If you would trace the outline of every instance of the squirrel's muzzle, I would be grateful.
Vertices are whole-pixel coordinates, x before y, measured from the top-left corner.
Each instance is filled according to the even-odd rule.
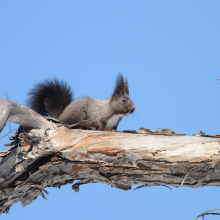
[[[135,109],[135,106],[133,106],[131,110],[131,113],[133,113]]]

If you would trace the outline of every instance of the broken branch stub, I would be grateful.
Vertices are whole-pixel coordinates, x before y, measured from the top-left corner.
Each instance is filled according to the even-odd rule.
[[[105,183],[123,190],[129,190],[135,184],[147,186],[166,185],[174,186],[178,187],[183,186],[193,187],[210,186],[220,186],[220,158],[219,149],[220,139],[213,137],[203,137],[178,135],[173,132],[168,132],[162,129],[155,132],[149,129],[129,132],[116,132],[96,131],[76,129],[70,129],[59,123],[53,128],[45,130],[41,129],[35,129],[29,130],[21,127],[12,139],[11,148],[6,151],[0,153],[0,213],[8,212],[11,206],[16,202],[21,201],[23,206],[27,205],[40,195],[45,199],[46,187],[59,187],[68,183],[72,183],[76,180],[81,180],[72,186],[72,189],[78,192],[79,186],[83,184],[100,182]]]

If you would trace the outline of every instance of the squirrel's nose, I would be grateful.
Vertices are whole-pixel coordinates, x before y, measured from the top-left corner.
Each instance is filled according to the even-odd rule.
[[[135,106],[132,107],[132,112],[134,112],[135,108]]]

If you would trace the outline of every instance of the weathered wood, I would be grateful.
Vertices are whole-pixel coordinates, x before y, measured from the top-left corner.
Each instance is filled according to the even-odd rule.
[[[35,129],[29,130],[21,127],[12,139],[12,147],[6,151],[0,153],[0,213],[8,212],[12,204],[16,202],[21,201],[24,206],[32,202],[40,194],[44,199],[47,192],[45,188],[50,186],[57,187],[80,180],[71,187],[78,193],[80,184],[101,182],[125,190],[129,190],[135,184],[150,186],[161,185],[196,187],[207,186],[220,186],[220,156],[219,152],[220,138],[211,137],[189,136],[178,135],[171,132],[155,132],[143,129],[136,132],[127,133],[70,129],[61,124],[56,124],[56,128],[46,129]]]
[[[7,121],[13,122],[19,124],[23,126],[40,129],[44,129],[51,128],[52,124],[44,118],[41,115],[27,107],[14,102],[2,99],[0,99],[0,134]]]

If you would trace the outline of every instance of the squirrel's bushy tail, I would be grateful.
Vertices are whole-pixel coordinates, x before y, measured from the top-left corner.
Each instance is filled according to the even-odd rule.
[[[26,103],[27,106],[40,114],[44,116],[50,116],[54,118],[58,118],[59,116],[63,111],[73,100],[73,93],[71,89],[67,84],[66,82],[53,78],[54,79],[45,80],[35,85],[34,88],[29,91],[28,95],[29,97]]]

